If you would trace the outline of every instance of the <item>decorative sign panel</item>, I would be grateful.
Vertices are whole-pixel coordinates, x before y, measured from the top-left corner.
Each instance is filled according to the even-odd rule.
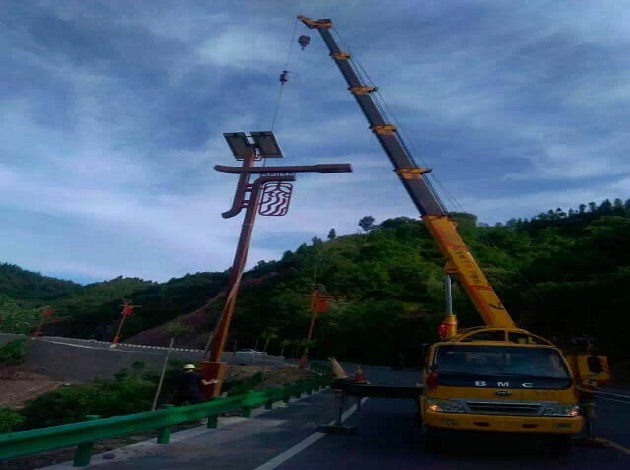
[[[262,188],[261,198],[258,211],[261,216],[285,216],[288,212],[290,200],[292,194],[293,186],[291,183],[283,182],[267,182]]]

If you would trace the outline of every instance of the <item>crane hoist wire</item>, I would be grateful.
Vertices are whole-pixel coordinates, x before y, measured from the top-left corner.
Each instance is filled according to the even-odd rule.
[[[373,95],[375,103],[383,117],[392,123],[396,125],[401,143],[407,152],[413,163],[417,165],[413,156],[414,154],[420,155],[412,139],[407,140],[406,135],[402,132],[402,127],[387,104],[382,94],[377,88]],[[442,182],[433,174],[426,174],[425,178],[431,190],[451,203],[454,209],[465,213],[469,213],[446,188]],[[365,85],[376,86],[372,79],[353,54],[350,59],[358,73],[360,79]],[[524,274],[524,273],[516,267],[512,272],[522,279],[536,297],[544,299],[539,291]],[[492,240],[481,232],[479,238],[488,246],[497,250],[501,250]],[[339,32],[333,26],[332,30],[338,37],[340,43],[345,44],[348,48],[348,43],[344,40]],[[425,161],[420,156],[419,159],[424,167],[428,167]],[[522,295],[522,299],[528,307],[532,307],[529,303]],[[440,191],[436,191],[434,183],[439,187]],[[408,147],[407,142],[410,143]]]
[[[420,155],[420,153],[414,144],[413,140],[407,138],[403,132],[402,127],[387,104],[381,92],[377,89],[373,94],[375,103],[384,117],[391,122],[396,125],[401,143],[406,150],[412,161],[416,164],[413,154]],[[465,213],[469,213],[446,188],[442,182],[433,174],[427,174],[425,177],[429,185],[434,192],[450,202],[455,210]],[[359,73],[359,78],[367,85],[376,86],[366,70],[353,55],[350,59]],[[540,292],[535,286],[520,269],[514,268],[511,272],[523,280],[530,290],[538,299],[542,300],[543,298]],[[496,250],[501,250],[492,240],[481,232],[479,238],[488,246]],[[341,43],[347,44],[342,38],[340,33],[333,28]],[[531,307],[531,303],[521,296],[526,306]],[[420,162],[426,167],[429,165],[419,156]],[[439,187],[440,191],[436,191],[434,183]],[[408,147],[407,142],[410,143]]]
[[[294,44],[295,37],[297,32],[297,28],[299,21],[296,16],[294,23],[292,34],[291,34],[289,47],[285,63],[279,79],[280,83],[280,88],[278,93],[274,112],[271,123],[271,131],[275,130],[274,129],[276,120],[278,115],[285,83],[288,81],[289,70],[289,64]]]
[[[402,131],[402,127],[392,111],[387,105],[383,96],[369,74],[353,54],[350,59],[358,73],[360,79],[364,84],[376,87],[376,91],[372,94],[375,104],[385,119],[396,125],[397,131],[401,145],[404,147],[414,165],[419,166],[413,155],[418,154],[417,150],[413,144],[413,140],[409,140],[411,146],[407,145],[407,140],[406,136]],[[442,200],[447,199],[455,206],[462,207],[451,194],[446,189],[442,183],[432,174],[423,175],[428,185],[445,212],[449,211]],[[339,39],[339,42],[347,46],[348,44],[343,38],[337,29],[333,27],[332,30]],[[420,161],[424,167],[428,167],[427,163],[420,157]],[[436,189],[436,184],[440,189]],[[354,50],[346,48],[346,50]]]

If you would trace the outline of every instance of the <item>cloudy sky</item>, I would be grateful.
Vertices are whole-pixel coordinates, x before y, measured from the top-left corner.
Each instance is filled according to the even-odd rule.
[[[630,2],[618,0],[536,0],[344,1],[246,0],[235,2],[212,0],[3,0],[0,4],[0,98],[0,261],[87,284],[121,275],[161,281],[200,271],[222,271],[230,265],[243,214],[226,221],[220,214],[231,206],[236,177],[213,171],[214,164],[235,164],[222,134],[228,132],[270,130],[279,92],[278,76],[289,57],[290,81],[285,85],[274,130],[285,155],[283,164],[352,163],[354,173],[299,175],[289,213],[285,218],[258,217],[249,262],[276,259],[285,251],[335,228],[338,234],[356,232],[359,218],[370,214],[380,221],[389,217],[417,215],[317,33],[299,25],[295,34],[311,34],[311,45],[304,50],[292,45],[296,14],[333,19],[345,46],[368,72],[419,161],[427,164],[455,202],[445,199],[451,209],[472,212],[491,225],[515,217],[530,217],[550,208],[569,207],[606,198],[630,198],[630,54]]]

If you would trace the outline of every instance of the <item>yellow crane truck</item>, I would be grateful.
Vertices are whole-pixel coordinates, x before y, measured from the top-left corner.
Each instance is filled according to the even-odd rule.
[[[384,114],[372,95],[378,88],[363,83],[349,52],[342,51],[331,33],[332,23],[330,19],[315,19],[297,16],[307,27],[318,31],[368,121],[372,130],[389,158],[400,180],[420,214],[422,220],[446,260],[447,308],[446,317],[439,329],[440,341],[429,346],[425,352],[422,396],[418,398],[427,447],[431,449],[439,448],[442,436],[453,431],[467,431],[513,433],[532,433],[548,435],[550,444],[559,451],[570,450],[571,438],[583,430],[584,420],[579,402],[584,382],[608,379],[607,358],[587,352],[565,354],[550,341],[517,327],[458,232],[454,222],[426,176],[432,170],[416,165],[394,124],[386,121]],[[450,299],[451,275],[455,278],[481,316],[485,326],[459,330]],[[302,36],[299,44],[308,44],[310,37]]]

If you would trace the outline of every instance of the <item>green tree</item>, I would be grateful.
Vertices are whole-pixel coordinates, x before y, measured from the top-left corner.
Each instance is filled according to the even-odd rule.
[[[30,334],[37,326],[42,319],[42,313],[43,307],[34,308],[22,306],[17,301],[5,296],[0,296],[0,331],[5,333],[22,334]]]
[[[374,228],[375,221],[374,217],[370,216],[366,216],[360,219],[358,224],[360,227],[364,232],[368,232]]]
[[[598,212],[602,214],[608,214],[612,213],[613,207],[612,203],[609,199],[605,199],[600,205],[598,208]]]
[[[267,327],[262,331],[261,336],[261,338],[266,341],[265,342],[263,347],[263,351],[267,352],[268,345],[270,341],[275,339],[278,338],[278,328],[271,327]]]
[[[281,348],[280,355],[282,357],[284,356],[284,352],[285,348],[289,346],[291,344],[291,340],[285,339],[283,340],[282,340],[280,344]]]

